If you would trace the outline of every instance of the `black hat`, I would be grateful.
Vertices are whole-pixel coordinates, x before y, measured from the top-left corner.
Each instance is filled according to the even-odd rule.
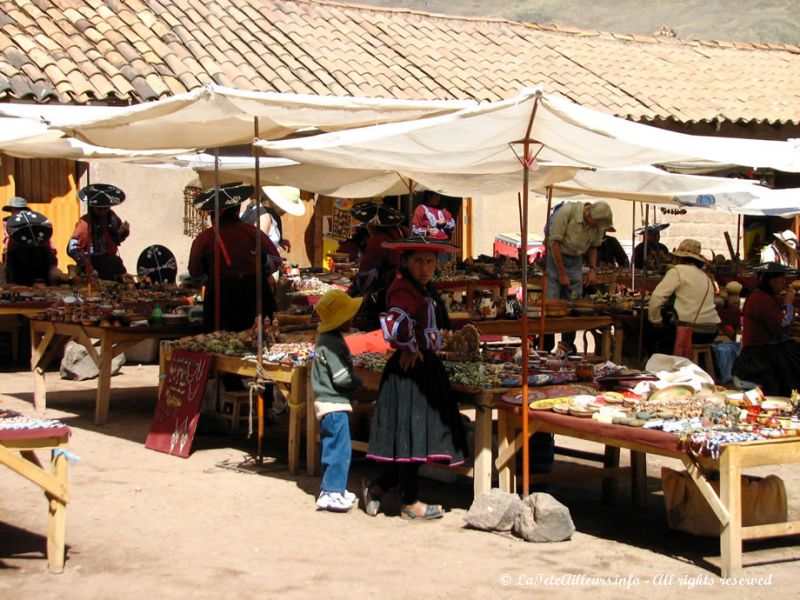
[[[9,236],[17,242],[27,245],[34,246],[41,245],[52,237],[53,231],[52,223],[42,214],[34,211],[24,210],[8,218],[7,223],[7,229]]]
[[[79,198],[87,203],[88,207],[108,207],[118,205],[125,201],[125,193],[119,188],[110,184],[97,183],[88,185],[81,189],[78,193]]]
[[[356,205],[350,210],[350,214],[360,222],[372,225],[385,226],[393,226],[401,224],[403,220],[403,215],[398,211],[390,207],[372,202],[365,202]]]
[[[219,207],[221,211],[239,205],[253,195],[255,189],[254,186],[240,182],[223,184],[219,186]],[[212,212],[215,210],[215,196],[216,188],[212,187],[204,191],[197,196],[194,201],[194,207],[201,211]]]
[[[177,275],[177,265],[175,256],[169,249],[161,245],[151,245],[143,250],[139,256],[137,262],[137,273],[140,278],[148,277],[153,283],[174,283]]]
[[[792,272],[793,270],[786,266],[782,264],[777,262],[772,261],[770,262],[764,263],[753,268],[753,272],[760,274],[784,274]]]
[[[662,223],[658,224],[651,224],[645,227],[641,227],[635,230],[635,234],[656,233],[661,231],[669,227],[671,225],[668,223]]]

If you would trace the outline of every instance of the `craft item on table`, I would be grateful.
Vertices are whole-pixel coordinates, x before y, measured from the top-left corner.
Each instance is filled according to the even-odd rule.
[[[271,363],[293,366],[302,366],[307,364],[314,359],[315,353],[315,344],[304,342],[299,343],[275,343],[265,349],[264,356],[265,361]]]
[[[443,335],[443,350],[446,358],[455,360],[474,361],[480,360],[480,334],[473,324],[467,324],[459,330],[455,332],[446,331]]]
[[[529,403],[539,399],[571,397],[582,395],[592,396],[597,392],[594,388],[584,385],[554,385],[533,389],[529,389],[527,398]],[[502,401],[507,404],[518,405],[522,404],[522,394],[518,392],[508,392],[502,396]]]
[[[714,460],[718,460],[720,455],[722,446],[731,443],[740,443],[768,439],[772,437],[777,437],[778,433],[774,435],[767,430],[763,429],[758,432],[748,432],[721,430],[708,430],[698,431],[691,433],[685,443],[686,449],[700,454],[709,456]]]
[[[355,367],[371,371],[380,372],[385,369],[386,363],[393,353],[391,352],[380,353],[376,352],[365,352],[353,356],[353,363]]]
[[[469,387],[491,388],[500,386],[503,377],[505,377],[502,365],[485,364],[478,362],[464,362],[444,361],[445,370],[448,372],[451,383],[463,385]]]
[[[51,429],[67,427],[65,424],[57,420],[26,416],[18,412],[7,409],[0,409],[0,430],[20,430],[43,429]]]

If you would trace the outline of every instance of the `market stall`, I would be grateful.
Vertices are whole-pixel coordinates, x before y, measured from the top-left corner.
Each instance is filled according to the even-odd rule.
[[[63,572],[65,557],[66,507],[70,497],[67,477],[68,467],[67,458],[70,429],[60,422],[26,417],[12,411],[0,409],[0,462],[41,488],[45,493],[48,503],[47,557],[49,570],[55,573]],[[47,450],[51,453],[49,473],[43,466],[35,454],[35,450]]]
[[[685,442],[679,435],[654,428],[646,429],[567,414],[560,414],[544,409],[534,401],[528,411],[531,434],[541,431],[596,442],[609,447],[626,449],[631,452],[631,473],[634,504],[640,504],[645,497],[646,455],[651,454],[677,459],[682,462],[691,478],[721,524],[720,546],[721,552],[721,577],[735,577],[742,569],[742,543],[746,540],[795,535],[800,528],[800,521],[781,522],[748,526],[742,526],[742,468],[767,465],[800,463],[800,440],[795,429],[786,430],[782,436],[751,437],[751,441],[736,442],[734,437],[716,446],[711,437]],[[520,404],[501,402],[498,417],[499,448],[496,463],[500,476],[501,489],[516,491],[514,457],[522,446],[519,431]],[[719,494],[713,489],[708,473],[719,472]],[[606,477],[619,477],[620,471],[614,468]]]

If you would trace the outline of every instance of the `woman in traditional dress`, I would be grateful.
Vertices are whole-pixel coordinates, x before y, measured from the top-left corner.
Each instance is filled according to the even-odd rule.
[[[451,466],[462,464],[468,452],[460,413],[442,362],[435,353],[441,346],[440,328],[449,327],[446,311],[432,283],[438,253],[456,251],[454,247],[442,242],[435,242],[416,236],[401,241],[384,243],[384,247],[402,252],[401,265],[397,277],[387,291],[387,312],[381,315],[381,324],[385,338],[396,350],[383,372],[377,405],[373,419],[367,457],[385,463],[381,476],[363,489],[365,511],[372,517],[379,512],[381,499],[390,488],[400,486],[401,518],[430,520],[443,517],[442,506],[420,503],[418,496],[418,469],[425,462],[438,462]]]
[[[734,364],[733,372],[738,378],[758,384],[767,395],[790,396],[792,390],[800,389],[800,343],[789,337],[789,328],[794,317],[794,305],[795,291],[792,287],[782,295],[786,287],[787,267],[776,262],[768,262],[754,269],[760,274],[757,287],[751,292],[743,308],[743,320],[742,349]]]

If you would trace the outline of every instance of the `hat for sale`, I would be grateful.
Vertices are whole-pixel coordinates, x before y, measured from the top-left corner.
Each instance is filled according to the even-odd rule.
[[[284,211],[288,214],[295,216],[302,216],[305,212],[305,205],[300,196],[300,191],[298,188],[289,186],[264,186],[262,189],[267,196],[276,206]]]
[[[98,183],[88,185],[82,188],[78,193],[79,198],[87,203],[88,207],[108,207],[118,205],[125,201],[125,194],[119,187],[109,184]]]
[[[334,289],[325,293],[315,306],[315,310],[320,319],[320,323],[317,328],[318,333],[323,333],[333,331],[354,317],[362,305],[363,297],[351,297],[343,291]]]
[[[24,210],[8,218],[6,227],[10,238],[19,243],[30,246],[37,246],[43,244],[52,237],[53,231],[53,226],[49,219],[41,213],[27,210]]]
[[[443,252],[457,253],[461,250],[445,240],[435,240],[420,236],[412,236],[400,240],[381,243],[382,247],[402,252],[410,251],[434,252],[438,253]]]
[[[798,239],[795,233],[791,230],[788,229],[781,232],[773,234],[775,238],[784,243],[793,249],[797,249],[798,245]]]
[[[661,223],[657,224],[650,224],[645,227],[641,227],[635,230],[635,234],[657,233],[669,227],[671,225],[668,223]]]
[[[610,205],[604,201],[598,201],[590,204],[590,208],[589,213],[598,226],[606,229],[613,228],[613,214]]]
[[[26,199],[22,197],[18,196],[14,196],[9,200],[8,204],[3,207],[2,211],[10,212],[15,209],[26,209],[28,205]]]
[[[690,258],[704,262],[707,260],[701,254],[702,247],[700,242],[696,240],[687,238],[681,241],[676,250],[672,252],[673,256]]]
[[[251,197],[254,191],[254,186],[240,182],[223,184],[219,186],[219,207],[221,211],[239,205],[246,200]],[[212,187],[198,194],[193,203],[196,208],[201,211],[212,212],[215,210],[216,200],[216,188]]]

